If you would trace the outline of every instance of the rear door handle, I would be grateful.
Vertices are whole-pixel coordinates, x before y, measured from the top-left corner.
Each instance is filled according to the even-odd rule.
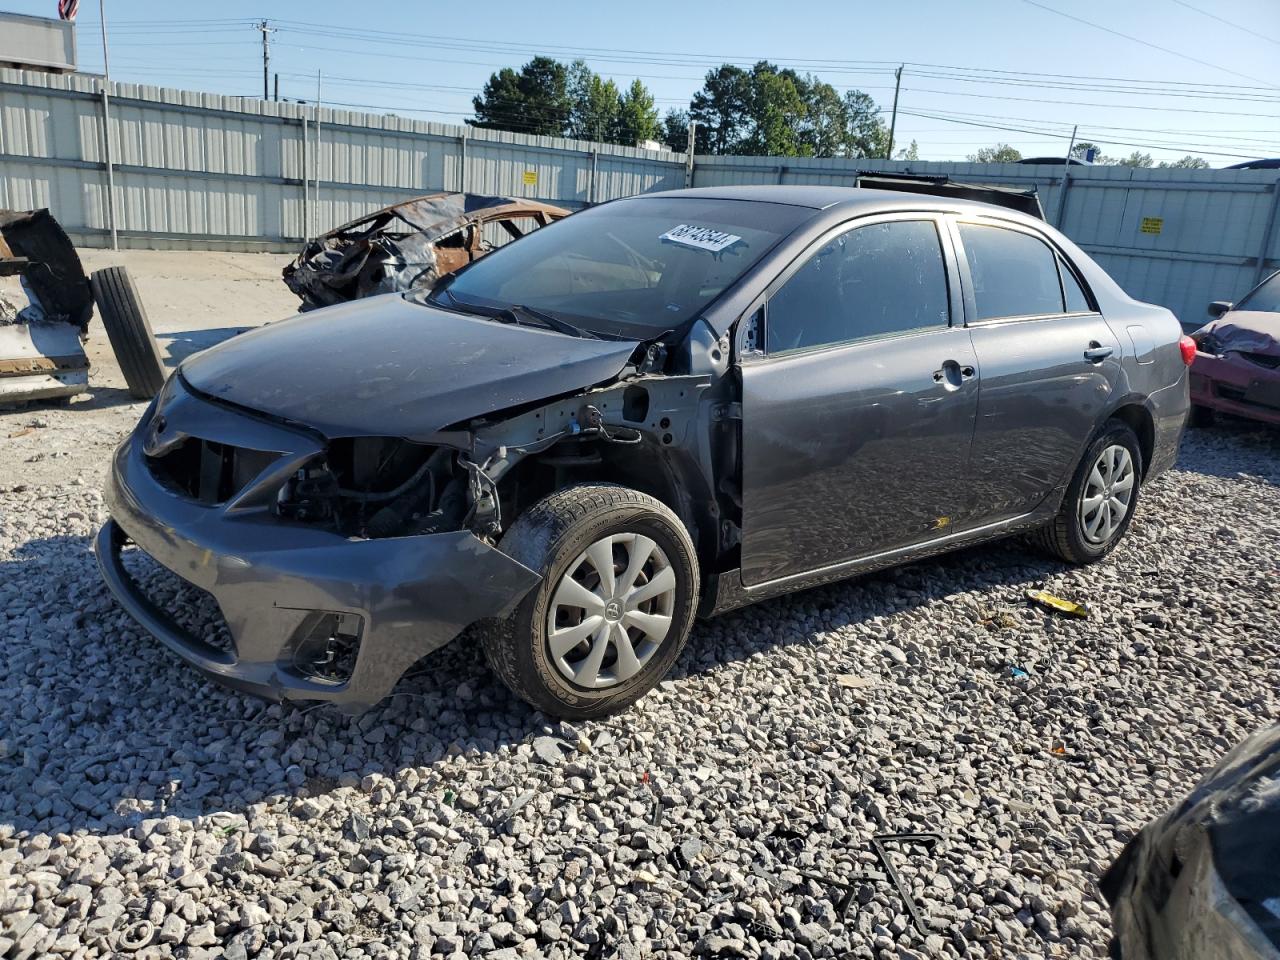
[[[962,380],[967,380],[973,377],[976,372],[975,367],[967,365],[962,367],[955,360],[948,360],[943,363],[942,367],[933,373],[933,379],[935,383],[942,384],[948,390],[958,389]]]
[[[1110,346],[1104,346],[1096,341],[1091,341],[1088,347],[1084,352],[1083,356],[1088,362],[1098,364],[1113,354],[1114,348]]]

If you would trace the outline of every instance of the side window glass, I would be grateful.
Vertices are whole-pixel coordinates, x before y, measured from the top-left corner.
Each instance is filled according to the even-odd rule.
[[[824,244],[768,301],[766,320],[766,344],[769,353],[807,348],[934,327],[945,327],[949,322],[949,300],[945,265],[938,233],[932,221],[894,221],[857,227]]]
[[[1087,297],[1074,273],[1065,261],[1060,261],[1060,267],[1065,298],[1065,306],[1066,312],[1071,313],[1092,312],[1092,308]]]
[[[959,228],[972,279],[978,320],[1022,316],[1031,316],[1062,313],[1064,308],[1055,254],[1044,242],[1026,233],[994,226],[960,223]]]

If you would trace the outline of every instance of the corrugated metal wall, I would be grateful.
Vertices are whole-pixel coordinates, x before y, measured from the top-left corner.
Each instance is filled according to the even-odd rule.
[[[909,171],[921,174],[943,174],[960,179],[1038,190],[1047,218],[1098,260],[1132,297],[1168,306],[1187,325],[1200,325],[1209,300],[1236,300],[1264,275],[1280,266],[1280,176],[1277,171],[1141,169],[1114,166],[1072,167],[1063,206],[1062,165],[981,164],[831,159],[743,157],[697,157],[694,182],[698,186],[757,183],[852,183],[856,171]]]
[[[685,155],[425,122],[389,116],[323,109],[317,150],[314,110],[297,105],[116,83],[111,98],[118,228],[122,245],[290,251],[305,237],[406,197],[445,189],[528,197],[573,207],[653,190],[685,185]],[[1063,204],[1062,167],[834,159],[696,156],[695,186],[747,183],[848,183],[858,171],[912,171],[1038,189],[1047,217],[1099,260],[1131,295],[1170,307],[1187,324],[1199,323],[1211,299],[1237,299],[1261,274],[1280,265],[1277,173],[1273,171],[1199,171],[1073,166]],[[0,70],[0,207],[24,209],[47,206],[82,245],[102,246],[108,234],[100,82],[87,76],[62,77]]]
[[[322,108],[318,136],[314,108],[113,82],[110,103],[118,230],[123,246],[294,250],[302,238],[407,197],[443,190],[530,197],[574,207],[613,197],[683,185],[684,165],[680,155]],[[100,82],[87,76],[60,77],[0,69],[0,208],[49,207],[78,242],[102,246],[109,231]]]

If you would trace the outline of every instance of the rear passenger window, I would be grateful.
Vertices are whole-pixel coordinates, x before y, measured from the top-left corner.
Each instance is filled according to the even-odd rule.
[[[994,226],[960,223],[959,228],[972,278],[978,320],[1063,313],[1064,305],[1055,254],[1044,242],[1026,233]]]
[[[1069,313],[1091,312],[1092,308],[1077,278],[1065,261],[1059,261],[1065,298],[1065,310]]]
[[[932,221],[893,221],[856,227],[824,244],[768,301],[766,319],[766,345],[769,353],[814,347],[932,327],[945,327],[949,322],[949,304],[946,271],[937,230]]]

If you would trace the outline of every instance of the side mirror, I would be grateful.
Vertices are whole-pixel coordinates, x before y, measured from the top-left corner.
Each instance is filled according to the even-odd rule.
[[[1214,301],[1209,304],[1207,310],[1208,315],[1215,319],[1219,318],[1229,311],[1233,308],[1233,303],[1229,301]]]

